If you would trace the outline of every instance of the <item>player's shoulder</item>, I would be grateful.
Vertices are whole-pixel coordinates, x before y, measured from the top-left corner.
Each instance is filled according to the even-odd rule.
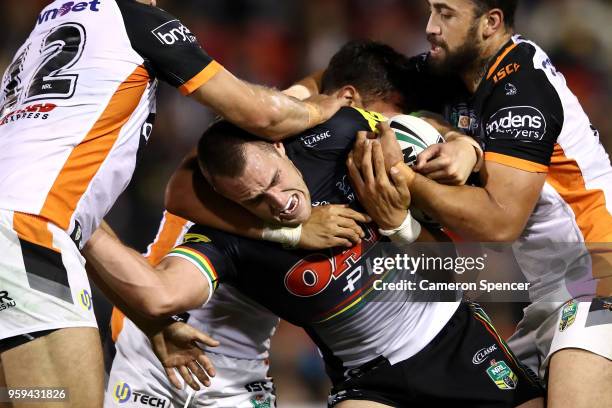
[[[239,239],[237,236],[214,228],[197,224],[193,224],[183,237],[182,244],[197,244],[207,246],[215,247],[218,249],[225,249],[235,245]]]
[[[548,56],[538,45],[522,36],[516,35],[501,49],[486,73],[486,80],[495,85],[506,82],[511,77],[517,81],[528,82],[546,80],[545,70],[551,67],[552,64]]]
[[[363,130],[374,131],[378,123],[388,120],[385,116],[379,113],[355,107],[343,107],[329,120],[323,124],[326,127],[339,132],[348,129],[356,131]]]
[[[171,14],[160,8],[142,3],[134,0],[115,0],[124,19],[128,29],[135,29],[136,27],[150,31],[155,37],[156,33],[151,30],[159,29],[161,24],[171,25],[171,22],[176,22],[177,26],[181,24],[177,18]],[[170,30],[173,28],[165,25],[165,29]]]

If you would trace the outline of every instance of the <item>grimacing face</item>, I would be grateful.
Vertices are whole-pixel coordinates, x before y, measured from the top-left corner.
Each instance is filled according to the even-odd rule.
[[[461,73],[472,66],[479,58],[481,43],[479,32],[479,25],[480,19],[475,17],[475,7],[471,0],[428,0],[430,7],[430,16],[426,30],[427,38],[431,46],[429,54],[429,62],[436,71],[443,73]]]
[[[282,143],[273,144],[273,149],[262,148],[260,143],[247,143],[246,148],[246,165],[243,174],[238,177],[215,176],[211,181],[216,191],[227,198],[239,204],[264,221],[289,226],[296,226],[304,222],[309,218],[311,211],[311,199],[309,191],[300,172],[286,155]]]

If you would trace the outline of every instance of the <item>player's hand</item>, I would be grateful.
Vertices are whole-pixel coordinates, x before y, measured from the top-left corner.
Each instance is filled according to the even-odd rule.
[[[307,99],[305,103],[309,104],[311,108],[311,116],[309,126],[313,127],[328,120],[337,113],[340,108],[344,106],[349,106],[350,100],[346,98],[321,94],[316,94]]]
[[[369,140],[364,143],[359,169],[357,163],[358,159],[354,152],[350,153],[347,162],[348,171],[355,191],[361,204],[363,205],[367,212],[381,229],[394,229],[401,225],[405,218],[411,201],[409,186],[411,180],[410,176],[414,177],[414,173],[402,161],[390,169],[391,181],[385,169],[385,160],[381,143],[377,140]],[[400,165],[405,168],[400,169]]]
[[[362,158],[365,152],[365,147],[368,140],[376,139],[380,142],[384,159],[384,162],[387,172],[396,164],[403,161],[404,157],[400,146],[394,131],[390,127],[387,122],[377,124],[377,133],[361,131],[357,133],[356,140],[353,147],[354,163],[358,169],[361,169]]]
[[[314,207],[310,217],[302,226],[302,230],[300,240],[298,247],[305,249],[323,249],[341,246],[346,247],[350,247],[361,242],[361,240],[365,235],[363,230],[358,223],[368,223],[372,221],[369,216],[350,209],[347,205],[323,205],[325,206]]]
[[[437,144],[430,146],[418,155],[417,160],[412,169],[431,179],[443,184],[452,185],[464,185],[473,171],[478,159],[473,145],[465,141],[466,136],[462,136],[454,139],[446,143]]]
[[[219,342],[185,323],[175,322],[166,327],[161,331],[150,337],[153,350],[163,366],[169,380],[177,389],[182,389],[182,385],[176,374],[177,371],[185,382],[193,389],[197,391],[200,387],[195,377],[205,386],[211,386],[210,377],[215,377],[215,370],[211,362],[202,349],[197,343],[201,343],[211,347],[219,346]]]

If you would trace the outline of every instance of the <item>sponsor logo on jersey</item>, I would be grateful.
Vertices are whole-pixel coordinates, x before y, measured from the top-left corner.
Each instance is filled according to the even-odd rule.
[[[577,301],[571,300],[565,304],[561,312],[561,317],[559,325],[559,331],[563,332],[565,330],[574,323],[576,317],[578,306]]]
[[[273,390],[273,386],[271,382],[263,381],[255,381],[245,385],[245,389],[249,392],[258,392],[271,391]]]
[[[492,139],[496,139],[507,138],[525,141],[541,141],[546,133],[546,121],[543,114],[536,108],[529,106],[514,106],[501,109],[491,116],[486,126],[486,134]]]
[[[78,2],[70,1],[65,3],[58,8],[46,10],[41,13],[38,17],[37,21],[37,25],[66,15],[71,12],[80,12],[85,10],[89,10],[95,12],[99,11],[100,0],[92,0],[88,2],[84,1]]]
[[[491,345],[491,346],[478,350],[473,357],[472,362],[474,365],[478,365],[482,363],[486,360],[487,356],[498,349],[496,345],[495,344]]]
[[[7,291],[0,291],[0,311],[3,311],[16,306],[16,302],[10,297]]]
[[[506,96],[514,96],[518,94],[518,90],[515,85],[514,85],[511,83],[507,83],[504,88],[506,93]]]
[[[184,235],[184,243],[210,243],[211,239],[208,237],[202,234],[190,233],[188,233]]]
[[[350,203],[351,203],[356,200],[355,199],[355,195],[352,189],[352,187],[349,180],[347,176],[345,175],[342,179],[336,183],[336,186]]]
[[[79,302],[84,309],[85,310],[89,311],[92,309],[93,305],[92,298],[90,294],[87,290],[83,289],[80,293],[79,298]]]
[[[495,83],[519,71],[521,66],[520,65],[520,64],[515,63],[511,63],[502,68],[495,74],[493,78]]]
[[[116,402],[120,403],[124,403],[130,399],[132,392],[131,393],[131,388],[128,383],[122,382],[118,382],[115,386],[113,392],[113,396]]]
[[[270,397],[269,396],[267,397],[263,395],[258,395],[250,400],[251,404],[252,404],[253,408],[271,408],[272,406],[272,402]]]
[[[193,43],[197,42],[196,36],[191,33],[189,29],[182,24],[179,20],[173,20],[165,23],[152,30],[151,32],[163,45],[173,45],[177,43]]]
[[[317,146],[319,142],[323,141],[327,139],[331,138],[331,134],[329,130],[326,131],[321,133],[311,135],[303,136],[300,139],[305,146],[311,148]]]
[[[134,404],[147,407],[153,407],[164,408],[169,407],[169,402],[167,399],[139,392],[133,391],[128,383],[121,381],[115,384],[113,391],[113,397],[115,401],[121,404],[131,402],[130,406],[134,406]]]
[[[496,384],[499,389],[504,390],[512,390],[516,388],[518,382],[518,378],[514,372],[510,368],[503,360],[498,362],[495,360],[491,360],[490,365],[486,371],[492,381]]]
[[[49,113],[56,108],[56,105],[51,103],[45,103],[43,104],[36,104],[30,105],[20,109],[10,112],[4,116],[0,120],[0,126],[19,120],[28,119],[36,119],[45,120],[49,118]]]
[[[450,108],[449,118],[449,122],[454,126],[465,131],[465,133],[471,136],[475,136],[479,127],[479,122],[475,110],[473,109],[465,103],[457,103]]]

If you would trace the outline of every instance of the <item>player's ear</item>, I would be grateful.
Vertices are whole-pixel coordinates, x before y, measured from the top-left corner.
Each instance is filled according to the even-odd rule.
[[[484,23],[483,35],[485,39],[490,37],[499,31],[504,28],[504,15],[502,9],[494,8],[486,13],[483,17],[484,17]]]
[[[354,105],[361,106],[361,98],[356,88],[351,85],[344,85],[338,92],[338,98],[343,98],[349,100],[349,106],[356,106]]]
[[[286,155],[284,144],[280,142],[275,142],[274,145],[275,150],[283,157],[287,156]]]

